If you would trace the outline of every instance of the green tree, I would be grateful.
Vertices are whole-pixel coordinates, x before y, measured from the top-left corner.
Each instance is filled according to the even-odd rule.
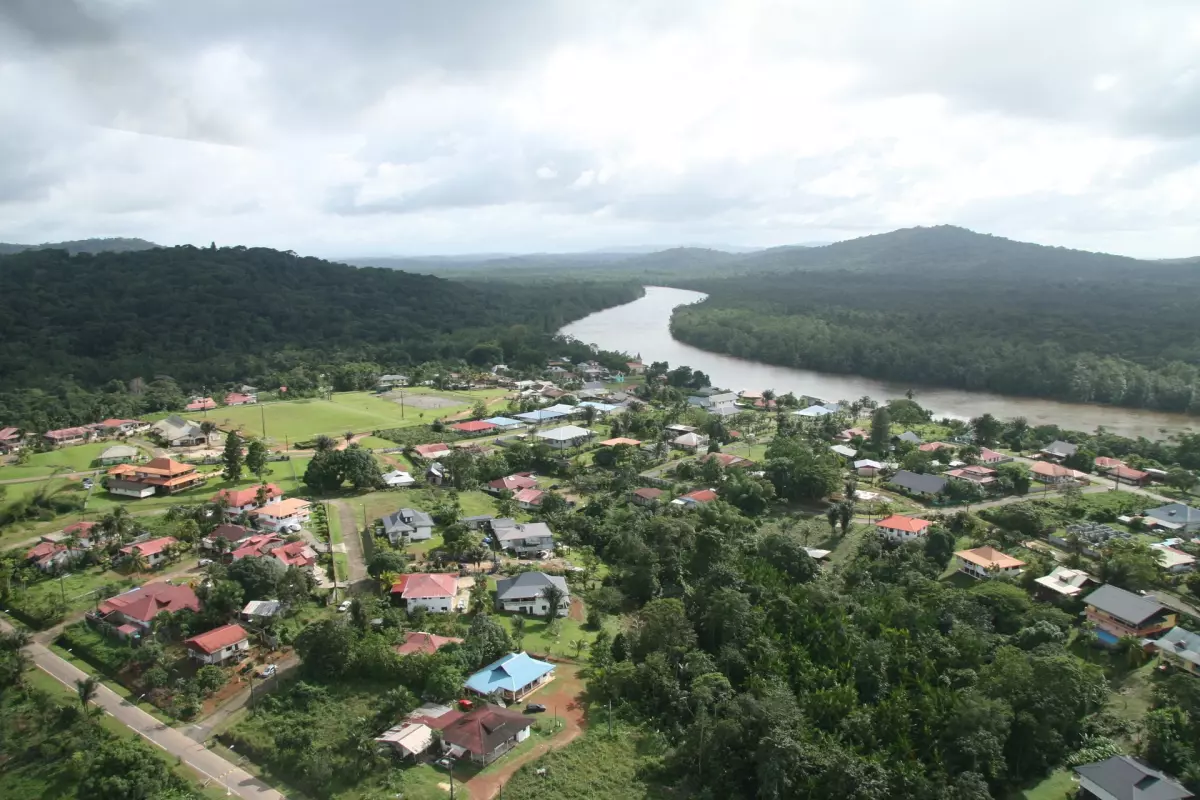
[[[981,446],[990,446],[996,443],[1004,431],[1004,425],[988,412],[970,420],[970,425],[973,432],[975,442]]]
[[[891,438],[890,428],[891,418],[887,407],[879,407],[873,412],[871,426],[869,444],[871,451],[880,455],[886,455],[889,450]]]
[[[327,680],[337,679],[345,676],[348,672],[354,656],[355,633],[348,625],[339,620],[324,619],[310,624],[304,628],[295,640],[295,647],[302,660],[302,665],[305,672],[314,677]]]
[[[522,643],[524,638],[526,626],[526,618],[520,614],[516,614],[511,617],[512,638],[516,649],[522,649]]]
[[[75,681],[78,699],[86,714],[89,705],[95,698],[98,693],[99,685],[99,681],[93,675]]]
[[[550,584],[543,589],[543,598],[547,604],[546,619],[551,620],[557,618],[561,606],[566,598],[566,593],[556,585]]]
[[[267,469],[268,461],[268,451],[265,445],[259,440],[255,439],[250,442],[248,446],[245,461],[245,465],[248,470],[262,480]]]
[[[480,399],[473,404],[471,411],[472,418],[477,419],[483,419],[489,416],[486,400]]]
[[[937,565],[940,569],[945,569],[953,555],[956,543],[954,534],[939,524],[931,527],[925,539],[924,550],[925,557]]]
[[[222,458],[223,468],[223,474],[226,481],[233,482],[241,478],[243,463],[242,440],[236,431],[230,431],[226,437]]]
[[[490,663],[513,650],[511,638],[506,630],[488,615],[478,615],[473,619],[465,641],[465,645],[475,653],[477,662],[481,664]]]
[[[1197,482],[1197,478],[1195,474],[1188,470],[1180,467],[1172,467],[1167,474],[1166,481],[1169,485],[1178,490],[1184,492],[1191,492]]]

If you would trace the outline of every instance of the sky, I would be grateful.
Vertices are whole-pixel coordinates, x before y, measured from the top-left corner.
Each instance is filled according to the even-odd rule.
[[[156,242],[266,246],[323,256],[582,251],[639,245],[773,245],[843,239],[917,225],[953,224],[1021,240],[1150,258],[1200,256],[1200,3],[1157,0],[866,1],[670,0],[606,3],[571,0],[2,0],[0,24],[0,241],[33,243],[100,236],[142,237]]]

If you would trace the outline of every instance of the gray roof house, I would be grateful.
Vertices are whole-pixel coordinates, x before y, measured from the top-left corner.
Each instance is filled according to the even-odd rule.
[[[405,540],[410,541],[428,540],[432,535],[433,521],[429,514],[419,510],[408,508],[401,508],[396,512],[382,519],[384,533],[393,544],[398,544]]]
[[[934,475],[920,474],[905,470],[900,470],[890,479],[889,484],[905,490],[912,494],[923,496],[931,496],[936,495],[942,491],[948,483],[947,479]]]
[[[1152,642],[1150,646],[1158,650],[1163,659],[1193,674],[1200,674],[1200,635],[1177,626],[1170,630],[1160,638]]]
[[[177,415],[172,415],[151,425],[152,431],[173,447],[191,446],[205,444],[207,439],[199,424],[185,419]]]
[[[1064,458],[1075,455],[1078,451],[1078,446],[1061,440],[1057,440],[1044,447],[1040,452],[1048,456],[1056,458]]]
[[[550,528],[543,522],[517,523],[507,519],[492,520],[492,532],[502,548],[515,550],[520,556],[545,551],[553,552],[554,547],[553,533]]]
[[[564,594],[557,611],[557,616],[566,616],[570,606],[570,595],[568,585],[563,577],[550,575],[540,572],[525,572],[511,578],[497,580],[496,600],[498,607],[505,611],[543,616],[548,613],[549,608],[543,596],[548,586],[555,586]]]
[[[906,431],[897,437],[896,438],[900,441],[918,445],[924,443],[920,436],[911,431]]]
[[[1085,604],[1121,621],[1131,628],[1136,628],[1166,610],[1164,606],[1150,599],[1109,584],[1104,584],[1083,598]]]
[[[1129,756],[1117,755],[1102,761],[1075,767],[1085,797],[1101,800],[1185,800],[1194,796],[1186,788],[1166,774],[1152,768]]]
[[[1145,516],[1157,521],[1166,527],[1176,530],[1191,531],[1200,530],[1200,510],[1192,508],[1182,503],[1169,503],[1169,504],[1145,511]]]

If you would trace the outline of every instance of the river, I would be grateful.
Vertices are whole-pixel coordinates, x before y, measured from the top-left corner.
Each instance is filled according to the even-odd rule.
[[[562,328],[559,333],[603,349],[639,355],[644,362],[667,361],[673,366],[686,365],[705,372],[717,386],[738,391],[746,389],[771,389],[780,394],[788,392],[813,396],[832,401],[869,396],[877,400],[903,396],[907,390],[914,389],[916,400],[939,417],[968,419],[988,411],[1000,419],[1024,416],[1032,424],[1054,424],[1067,429],[1091,432],[1101,425],[1110,431],[1128,437],[1164,438],[1164,430],[1167,434],[1189,430],[1200,423],[1197,418],[1155,411],[1070,403],[940,388],[909,386],[850,375],[839,375],[765,364],[702,350],[673,339],[669,330],[670,315],[675,307],[704,300],[704,293],[673,288],[648,286],[644,298],[595,313]]]

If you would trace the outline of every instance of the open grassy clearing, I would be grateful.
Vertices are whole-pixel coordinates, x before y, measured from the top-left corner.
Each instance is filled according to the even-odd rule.
[[[403,506],[427,511],[448,500],[450,490],[426,486],[414,486],[413,488],[373,492],[359,496],[347,498],[345,502],[354,508],[356,520],[361,520],[365,508],[368,522],[393,513]],[[458,492],[463,517],[487,514],[496,515],[496,504],[492,496],[476,489]]]
[[[358,443],[361,447],[374,450],[377,449],[389,449],[396,448],[397,444],[389,440],[383,439],[372,435],[368,435],[360,439]]]
[[[1078,783],[1072,771],[1067,769],[1061,769],[1056,771],[1039,783],[1031,788],[1015,791],[1010,794],[1008,800],[1065,800],[1072,797],[1078,788]]]
[[[0,480],[9,480],[49,476],[57,470],[62,469],[72,472],[78,472],[99,468],[97,463],[100,453],[119,442],[107,441],[64,447],[51,451],[31,454],[26,464],[13,464],[0,467]]]
[[[553,623],[547,622],[544,618],[526,616],[523,639],[519,647],[532,655],[576,659],[575,641],[582,640],[589,647],[599,632],[585,627],[584,623],[562,617]],[[606,621],[606,627],[612,635],[619,631],[619,620],[611,618]],[[515,614],[499,614],[498,619],[503,618],[512,634],[512,620]],[[588,652],[586,646],[581,652],[580,658],[586,658]]]
[[[104,571],[95,566],[76,572],[71,572],[59,577],[49,578],[26,587],[16,582],[11,600],[16,608],[38,604],[48,597],[57,597],[64,600],[70,612],[83,611],[94,607],[100,598],[97,593],[103,586],[116,586],[116,590],[105,596],[111,596],[142,584],[153,576],[129,576],[113,571]]]

